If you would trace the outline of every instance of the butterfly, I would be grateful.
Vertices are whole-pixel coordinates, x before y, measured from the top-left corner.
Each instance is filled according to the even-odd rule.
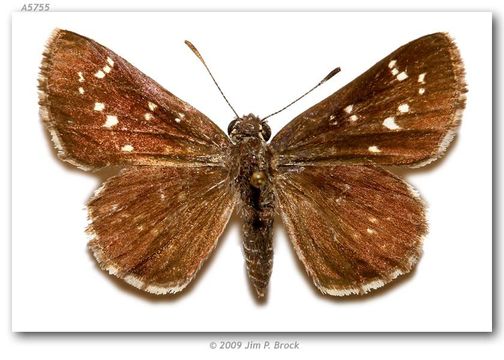
[[[69,31],[56,29],[47,43],[40,70],[39,99],[41,119],[51,136],[59,158],[84,170],[95,170],[110,166],[122,166],[120,173],[105,181],[88,202],[90,249],[101,268],[139,289],[156,294],[178,293],[190,283],[211,253],[235,210],[242,219],[243,247],[249,280],[258,298],[265,299],[273,263],[272,231],[275,214],[279,214],[298,257],[315,285],[322,293],[337,296],[367,293],[412,270],[421,257],[423,237],[428,233],[424,205],[415,188],[381,166],[421,167],[441,157],[455,136],[465,104],[464,67],[456,45],[447,33],[435,33],[417,39],[397,49],[347,85],[296,117],[272,138],[266,119],[252,114],[235,117],[228,126],[228,136],[204,114],[166,90],[114,52],[90,39]]]

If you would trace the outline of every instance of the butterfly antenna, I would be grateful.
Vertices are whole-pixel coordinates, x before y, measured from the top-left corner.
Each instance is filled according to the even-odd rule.
[[[262,119],[262,121],[263,121],[281,112],[289,107],[310,93],[324,83],[330,79],[335,75],[341,71],[340,67],[338,67],[334,69],[328,74],[317,84],[315,86],[299,97],[281,109],[269,115]]]
[[[204,60],[202,56],[195,46],[189,41],[185,39],[185,43],[198,58],[202,63],[205,67],[207,71],[223,97],[236,116],[238,118],[240,117],[239,116],[226,97],[211,72]]]

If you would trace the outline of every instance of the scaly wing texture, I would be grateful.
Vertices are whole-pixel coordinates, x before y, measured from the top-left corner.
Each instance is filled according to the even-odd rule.
[[[384,165],[404,165],[418,167],[431,162],[441,156],[455,135],[465,103],[464,69],[457,47],[447,34],[435,33],[415,40],[399,48],[340,90],[298,116],[273,138],[271,144],[277,155],[277,163],[281,165],[333,165],[337,163],[367,164],[371,162]]]
[[[380,287],[402,274],[409,272],[417,262],[421,254],[422,238],[427,229],[422,203],[417,193],[409,185],[387,171],[374,166],[348,166],[303,167],[295,171],[284,170],[275,177],[275,185],[278,210],[297,254],[314,283],[322,293],[339,296],[353,294],[363,294],[373,289]]]
[[[227,136],[204,115],[160,86],[112,51],[90,39],[65,30],[55,30],[46,47],[39,77],[39,100],[43,122],[49,131],[60,158],[86,170],[99,168],[109,165],[122,165],[126,164],[190,166],[201,163],[222,163],[223,154],[230,144]]]
[[[132,167],[107,180],[90,201],[88,207],[90,224],[88,230],[92,237],[89,246],[101,267],[109,272],[138,288],[155,294],[174,293],[185,288],[214,248],[230,217],[236,201],[236,196],[231,184],[227,170],[219,167],[169,167],[149,166],[147,167]]]

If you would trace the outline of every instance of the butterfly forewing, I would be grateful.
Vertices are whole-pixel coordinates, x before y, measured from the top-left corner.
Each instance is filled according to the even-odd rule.
[[[88,204],[90,224],[88,230],[92,237],[89,245],[100,266],[136,287],[152,293],[174,293],[183,289],[194,277],[196,273],[215,246],[230,217],[236,201],[235,192],[232,188],[228,173],[225,169],[218,167],[175,167],[143,166],[127,169],[107,181]]]
[[[275,136],[271,144],[276,151],[278,164],[299,164],[329,165],[342,162],[365,164],[370,161],[385,165],[421,166],[434,160],[442,154],[453,138],[459,122],[465,99],[464,71],[457,47],[447,34],[436,33],[415,40],[401,47],[337,92],[298,116]]]
[[[39,84],[42,119],[49,130],[60,158],[86,169],[122,164],[194,166],[203,163],[222,163],[229,141],[226,135],[202,113],[164,89],[115,53],[92,40],[69,31],[55,30],[47,46],[42,64]]]
[[[420,257],[422,238],[426,231],[426,224],[422,203],[414,189],[391,173],[374,166],[348,166],[305,167],[302,171],[286,171],[276,177],[275,184],[278,209],[297,254],[317,287],[324,293],[336,295],[362,294],[381,286],[402,274],[410,271]]]

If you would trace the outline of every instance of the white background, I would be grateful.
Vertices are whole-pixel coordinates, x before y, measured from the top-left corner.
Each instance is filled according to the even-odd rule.
[[[14,331],[491,331],[491,254],[491,14],[319,13],[121,13],[53,13],[49,14],[17,14],[13,17],[12,160],[13,213],[12,324]],[[225,129],[233,116],[195,56],[184,46],[183,39],[189,39],[198,46],[231,102],[240,114],[252,112],[264,116],[282,107],[317,82],[337,65],[344,70],[321,88],[288,111],[269,120],[274,134],[297,114],[342,86],[399,46],[420,36],[438,31],[447,31],[456,39],[466,66],[469,94],[459,138],[443,161],[425,169],[401,172],[421,193],[429,205],[430,231],[425,241],[424,256],[413,275],[364,299],[342,299],[319,295],[300,266],[278,221],[275,236],[275,260],[267,304],[258,305],[248,285],[240,243],[239,222],[236,217],[221,239],[215,253],[195,282],[182,295],[163,297],[146,295],[101,272],[87,251],[85,202],[103,179],[62,164],[57,158],[39,120],[36,91],[37,71],[45,41],[54,27],[65,28],[94,39],[116,52],[171,91],[203,112]]]
[[[3,50],[1,58],[3,73],[0,89],[4,122],[0,122],[3,148],[0,152],[5,176],[0,178],[3,186],[3,205],[0,209],[5,241],[0,241],[3,267],[0,278],[4,296],[0,296],[0,322],[3,326],[0,336],[2,356],[12,359],[85,359],[111,357],[120,357],[124,359],[181,357],[198,356],[207,358],[234,359],[238,356],[245,359],[268,358],[287,356],[291,359],[304,359],[308,356],[330,356],[340,358],[402,359],[406,356],[410,359],[423,359],[442,356],[460,359],[500,359],[504,350],[504,338],[502,330],[502,265],[503,247],[499,245],[500,224],[503,219],[499,211],[503,198],[497,187],[494,196],[494,292],[493,333],[487,334],[359,334],[254,334],[250,333],[232,334],[228,333],[210,334],[112,334],[108,335],[100,334],[29,334],[12,333],[11,292],[11,234],[11,153],[11,115],[11,14],[21,8],[23,0],[9,0],[0,3],[2,21],[0,45]],[[378,4],[372,0],[355,0],[351,2],[337,3],[325,0],[294,0],[284,1],[260,0],[236,2],[232,0],[213,0],[211,5],[205,0],[193,0],[175,1],[168,4],[162,0],[122,1],[118,5],[114,1],[100,0],[89,0],[84,3],[56,0],[51,3],[53,10],[144,10],[148,9],[160,11],[175,10],[230,10],[298,10],[346,11],[350,10],[395,11],[399,9],[416,11],[423,10],[493,10],[494,53],[493,57],[496,68],[494,75],[494,100],[498,97],[503,81],[502,71],[498,71],[501,60],[503,2],[499,0],[461,1],[455,3],[444,0],[423,0],[421,4],[399,0],[383,0]],[[214,340],[267,340],[300,340],[300,350],[283,352],[273,351],[217,351],[209,349],[209,343]],[[504,134],[498,120],[501,113],[499,101],[495,101],[494,115],[495,185],[502,177],[499,159],[503,156],[499,140]],[[471,171],[479,171],[478,163],[466,164]],[[354,33],[353,29],[347,29],[339,38],[347,37]],[[42,294],[34,294],[32,298],[38,298]],[[460,316],[466,316],[466,310]]]

